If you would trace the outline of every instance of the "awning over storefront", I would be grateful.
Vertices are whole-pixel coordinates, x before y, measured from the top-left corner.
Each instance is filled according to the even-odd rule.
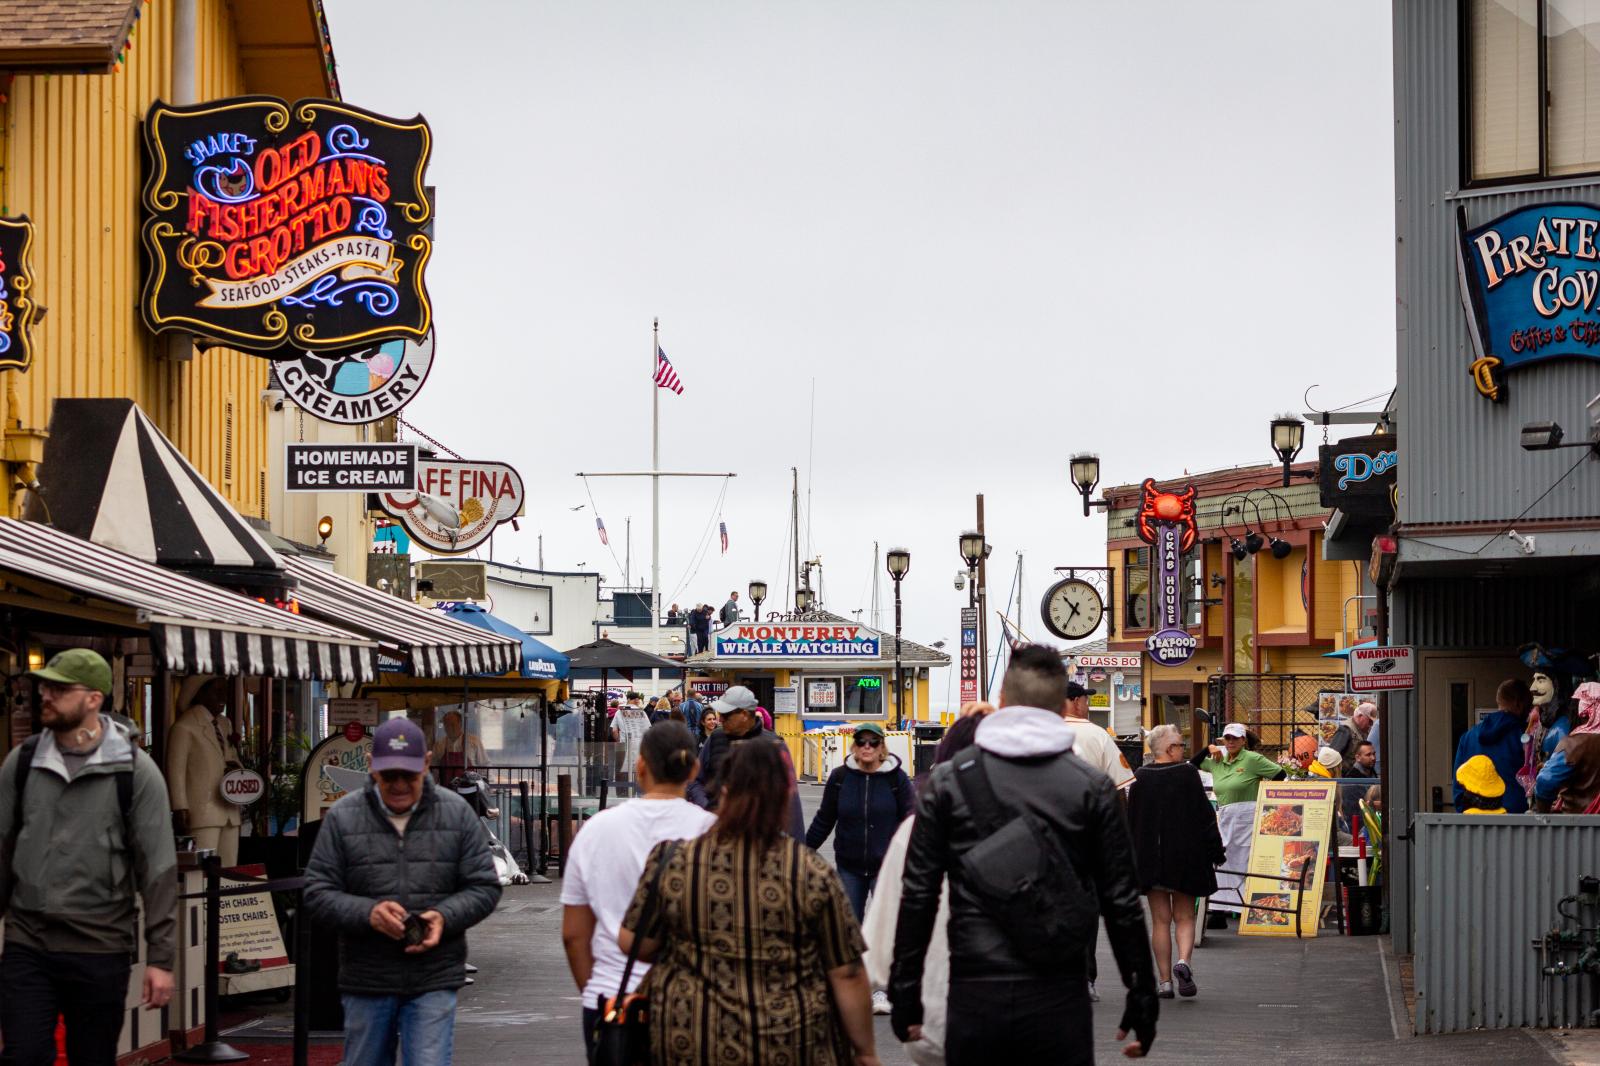
[[[282,567],[280,558],[218,493],[133,401],[126,399],[57,399],[54,404],[40,477],[44,491],[29,496],[26,517],[151,563],[186,571],[226,584],[269,585],[281,583]]]
[[[454,620],[440,612],[426,610],[408,601],[351,580],[297,557],[284,555],[280,559],[298,583],[295,592],[303,610],[368,634],[383,645],[385,653],[406,661],[404,671],[417,678],[460,677],[479,674],[503,674],[519,669],[523,647],[517,640]]]
[[[520,669],[520,677],[558,680],[568,677],[569,657],[518,629],[511,623],[492,614],[479,605],[463,603],[454,606],[444,612],[446,616],[461,623],[519,640],[522,646]]]
[[[377,674],[377,642],[331,625],[301,617],[41,524],[0,518],[0,602],[12,607],[79,617],[109,625],[149,632],[155,658],[173,672],[230,674],[355,682],[372,680]]]

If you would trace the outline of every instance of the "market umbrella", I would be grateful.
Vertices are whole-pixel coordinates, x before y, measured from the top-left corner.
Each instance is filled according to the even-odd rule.
[[[1378,641],[1374,639],[1355,645],[1331,652],[1323,654],[1323,657],[1337,658],[1342,659],[1348,659],[1350,652],[1358,648],[1369,648],[1378,646]]]
[[[636,670],[682,670],[684,663],[658,656],[606,638],[602,638],[566,652],[571,670],[593,670],[614,671],[630,673]]]
[[[509,636],[522,641],[522,652],[519,670],[521,677],[560,680],[569,675],[569,660],[566,655],[554,649],[476,604],[459,603],[442,612],[448,617],[456,621],[505,636]]]

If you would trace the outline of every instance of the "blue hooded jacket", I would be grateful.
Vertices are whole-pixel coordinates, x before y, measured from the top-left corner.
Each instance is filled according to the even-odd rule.
[[[1523,768],[1524,758],[1522,738],[1525,728],[1524,721],[1505,711],[1496,711],[1484,717],[1481,722],[1462,736],[1456,751],[1454,765],[1457,769],[1470,758],[1480,754],[1487,756],[1494,764],[1506,787],[1502,802],[1508,815],[1527,812],[1527,800],[1523,789],[1516,780],[1516,774]],[[1457,782],[1454,786],[1454,803],[1458,813],[1467,810],[1463,787]]]
[[[855,765],[853,754],[829,775],[820,806],[806,834],[806,844],[815,851],[833,832],[835,863],[842,869],[861,875],[874,875],[881,865],[891,840],[900,824],[914,810],[915,794],[911,779],[901,770],[899,757],[889,753],[876,771],[869,773]]]

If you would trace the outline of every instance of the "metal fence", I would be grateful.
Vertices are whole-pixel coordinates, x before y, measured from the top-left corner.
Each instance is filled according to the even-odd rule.
[[[1347,683],[1343,674],[1312,675],[1266,674],[1219,674],[1209,678],[1209,709],[1215,717],[1214,735],[1227,722],[1243,722],[1259,739],[1260,752],[1272,759],[1289,749],[1296,734],[1316,735],[1319,719],[1324,710],[1341,713],[1336,700],[1326,709],[1321,706],[1322,693],[1340,693]],[[1342,708],[1342,716],[1347,717],[1352,707]]]
[[[1420,813],[1413,822],[1417,873],[1411,889],[1415,923],[1416,1032],[1425,1033],[1457,1032],[1476,1028],[1575,1027],[1595,1025],[1591,1013],[1600,1003],[1600,979],[1593,973],[1562,977],[1541,972],[1546,966],[1581,965],[1595,933],[1595,913],[1567,903],[1566,914],[1590,927],[1586,936],[1577,921],[1565,921],[1557,906],[1579,890],[1580,878],[1600,876],[1600,817],[1551,815],[1483,816]]]

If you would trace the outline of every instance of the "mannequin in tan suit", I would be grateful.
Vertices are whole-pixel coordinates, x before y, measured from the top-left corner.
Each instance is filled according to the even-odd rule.
[[[231,741],[231,724],[225,715],[230,685],[226,678],[189,678],[180,693],[180,713],[169,736],[166,772],[177,831],[193,837],[199,850],[216,850],[224,868],[237,864],[241,809],[222,798],[220,787],[224,772],[241,764]]]

